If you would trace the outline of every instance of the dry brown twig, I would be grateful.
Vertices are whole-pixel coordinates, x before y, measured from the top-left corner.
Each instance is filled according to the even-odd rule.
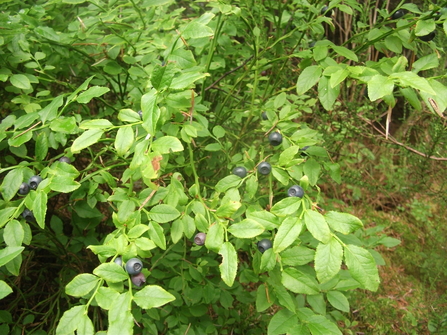
[[[365,122],[371,126],[381,135],[385,138],[385,141],[388,140],[397,145],[403,147],[408,150],[414,153],[423,157],[438,161],[447,161],[447,158],[443,157],[439,157],[425,154],[405,144],[398,141],[393,137],[392,136],[387,134],[387,132],[383,132],[382,130],[375,126],[373,122],[361,116],[359,117]]]

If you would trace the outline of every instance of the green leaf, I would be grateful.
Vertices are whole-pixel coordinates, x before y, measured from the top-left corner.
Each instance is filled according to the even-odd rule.
[[[367,289],[371,291],[376,291],[378,287],[380,281],[376,264],[374,259],[372,255],[366,249],[350,244],[344,246],[345,262],[347,266],[352,277],[360,283],[364,289]]]
[[[103,135],[104,131],[100,129],[90,129],[86,131],[79,137],[74,141],[71,147],[71,151],[74,153],[77,153],[86,148],[98,142],[102,135]]]
[[[273,284],[269,281],[269,283],[273,285],[273,287],[274,295],[277,299],[280,305],[286,308],[291,312],[295,312],[296,308],[294,301],[296,301],[294,296],[293,298],[292,296],[280,282],[280,278],[275,278],[275,279]]]
[[[88,273],[84,273],[76,276],[66,285],[65,290],[66,294],[76,297],[81,297],[86,295],[92,291],[96,286],[100,279],[96,276]]]
[[[160,204],[153,207],[151,209],[148,213],[151,219],[159,223],[166,223],[174,220],[180,216],[180,215],[179,211],[175,208],[169,205],[164,204]]]
[[[344,312],[349,313],[350,309],[349,302],[345,295],[341,292],[337,291],[331,291],[327,292],[327,298],[330,304],[335,308]]]
[[[221,277],[225,284],[231,287],[233,284],[236,276],[238,263],[236,250],[233,245],[229,242],[224,242],[218,253],[222,256],[222,262],[219,267],[221,273]]]
[[[275,179],[285,186],[289,184],[289,176],[287,172],[281,169],[274,167],[272,169],[272,174]]]
[[[129,153],[128,152],[134,142],[134,134],[133,130],[131,126],[126,126],[118,129],[114,144],[116,149],[119,156],[124,156]]]
[[[184,148],[179,139],[175,137],[171,136],[164,136],[160,138],[157,138],[152,144],[152,150],[161,154],[167,154],[173,152],[179,152],[184,150]]]
[[[77,334],[94,335],[95,333],[94,327],[92,322],[88,316],[87,313],[84,313],[77,328]]]
[[[36,160],[40,161],[44,160],[48,152],[48,148],[49,146],[48,142],[48,138],[46,134],[42,132],[43,133],[39,133],[35,141],[35,150]]]
[[[29,131],[25,133],[19,133],[17,132],[13,134],[13,136],[8,139],[8,145],[12,147],[19,147],[23,144],[27,143],[33,136],[33,131]]]
[[[80,94],[76,99],[77,102],[84,104],[88,103],[94,98],[99,97],[106,93],[110,91],[110,89],[106,87],[94,86],[92,87],[91,87],[86,91]]]
[[[195,82],[199,80],[208,76],[210,75],[206,73],[194,72],[188,72],[182,74],[178,77],[174,78],[174,79],[171,84],[171,89],[181,90],[193,87]]]
[[[154,88],[159,91],[162,90],[169,88],[169,87],[176,72],[176,70],[173,64],[169,63],[168,63],[164,66],[156,65],[153,69],[151,77],[151,83]]]
[[[83,91],[87,89],[90,82],[95,76],[91,76],[85,80],[73,93],[68,96],[67,100],[67,104],[75,99],[75,98],[79,92]]]
[[[0,189],[3,199],[7,201],[11,200],[17,193],[23,180],[23,169],[21,168],[17,168],[8,172],[6,176],[4,178]]]
[[[42,37],[55,42],[59,42],[60,41],[60,37],[59,36],[53,28],[46,26],[42,26],[35,28],[33,31]]]
[[[109,325],[107,335],[133,335],[134,318],[130,310],[132,301],[131,294],[128,290],[128,292],[120,294],[113,302],[110,308],[108,317],[109,321]]]
[[[302,72],[299,76],[297,82],[296,86],[297,88],[297,93],[300,95],[305,93],[306,92],[316,84],[320,79],[322,72],[322,68],[318,66],[307,66]]]
[[[316,239],[324,243],[328,243],[331,237],[331,233],[328,225],[326,221],[323,216],[319,213],[311,210],[307,210],[304,214],[304,221],[308,230],[312,235]]]
[[[25,233],[23,228],[20,222],[16,220],[12,220],[4,227],[3,238],[4,242],[9,246],[14,247],[14,246],[19,247],[21,246],[24,239],[24,235]]]
[[[433,19],[429,19],[425,20],[417,20],[415,30],[415,35],[418,36],[423,36],[427,35],[436,29],[436,24]]]
[[[105,119],[95,119],[91,120],[84,121],[80,124],[79,128],[82,129],[96,129],[94,128],[100,129],[104,129],[108,128],[113,127],[113,125],[109,120]]]
[[[289,166],[295,156],[298,152],[299,151],[299,147],[297,146],[290,146],[290,147],[282,151],[279,157],[279,159],[278,164],[281,166]]]
[[[33,213],[37,223],[43,230],[45,227],[45,220],[47,208],[47,194],[42,190],[38,189],[36,192],[36,196],[33,203]]]
[[[166,250],[166,240],[163,229],[157,222],[153,221],[152,220],[149,224],[149,235],[151,240],[159,247],[164,250]]]
[[[216,152],[222,150],[222,147],[220,143],[211,143],[207,145],[206,145],[204,149],[206,151],[211,151]]]
[[[58,192],[64,193],[68,193],[72,192],[80,187],[82,185],[78,182],[73,180],[73,177],[69,176],[62,176],[58,177],[56,176],[51,179],[50,185],[49,185],[51,190]]]
[[[420,90],[429,94],[436,95],[436,91],[434,91],[430,84],[426,79],[419,76],[415,73],[407,71],[405,72],[394,73],[390,75],[390,78],[398,80],[403,87],[412,87],[412,88]]]
[[[77,125],[75,117],[58,117],[58,118],[51,121],[50,125],[50,129],[56,132],[59,132],[68,134],[72,134],[76,133],[80,130],[79,129]]]
[[[275,237],[273,243],[273,250],[276,254],[284,250],[293,243],[297,239],[300,234],[303,227],[302,220],[298,217],[287,217],[281,224]]]
[[[156,248],[156,246],[154,242],[148,238],[143,236],[144,237],[140,237],[135,240],[135,244],[139,249],[144,250],[151,250]]]
[[[221,138],[225,136],[226,132],[224,128],[222,126],[218,125],[214,127],[212,131],[214,136],[217,138]]]
[[[383,245],[386,247],[391,248],[396,246],[400,244],[402,242],[398,239],[386,236],[385,236],[381,238],[380,238],[378,242],[376,242]]]
[[[307,326],[311,332],[312,335],[342,335],[341,331],[338,328],[335,324],[330,321],[325,317],[320,315],[314,315],[307,320],[308,321]]]
[[[345,68],[343,68],[331,74],[330,79],[330,86],[333,88],[340,84],[340,83],[344,81],[349,74],[351,72]]]
[[[256,310],[258,313],[262,312],[268,308],[273,304],[273,300],[268,297],[267,294],[268,287],[266,284],[262,284],[258,286],[258,287],[256,295]]]
[[[140,115],[136,112],[130,109],[123,109],[121,110],[120,110],[118,115],[118,119],[123,122],[131,122],[133,123],[141,121]]]
[[[273,270],[276,264],[276,255],[273,250],[272,248],[271,248],[267,250],[262,254],[261,259],[260,270],[264,272],[265,271],[269,271]]]
[[[113,262],[111,263],[105,263],[101,264],[97,267],[94,269],[93,273],[109,282],[113,283],[117,283],[122,281],[128,279],[128,275],[122,267],[117,264]]]
[[[17,256],[5,265],[6,268],[9,272],[10,273],[15,276],[19,276],[20,272],[20,268],[22,263],[22,255],[20,254]]]
[[[194,20],[195,21],[192,21],[186,26],[182,32],[182,36],[184,39],[209,37],[214,35],[214,31],[209,27],[205,25]]]
[[[0,211],[0,228],[2,228],[12,217],[17,209],[17,207],[8,207],[1,210]]]
[[[2,299],[8,295],[13,292],[13,291],[9,285],[5,282],[2,280],[0,280],[0,299]]]
[[[299,209],[301,205],[302,199],[297,197],[288,197],[283,199],[278,202],[272,207],[270,212],[275,215],[281,217],[288,216],[293,214]]]
[[[310,276],[309,275],[294,268],[285,268],[282,273],[282,277],[281,281],[284,286],[289,290],[295,293],[306,294],[318,294],[320,290],[319,289],[318,284],[315,279]]]
[[[75,306],[68,310],[64,312],[64,313],[60,320],[56,329],[56,335],[72,335],[74,332],[82,322],[85,310],[84,304],[79,306]]]
[[[396,36],[392,35],[388,36],[387,36],[384,41],[386,48],[390,49],[389,50],[398,54],[401,54],[402,52],[402,42],[400,38]]]
[[[170,232],[171,234],[171,238],[173,243],[175,244],[180,240],[183,235],[184,231],[184,226],[182,220],[178,219],[174,221],[173,221]]]
[[[411,105],[414,108],[418,111],[422,111],[422,105],[418,95],[413,88],[400,88],[399,90],[405,98]]]
[[[353,61],[358,62],[358,58],[356,54],[352,51],[346,48],[345,47],[332,45],[333,50],[338,54],[345,57],[346,58]]]
[[[2,266],[6,264],[12,260],[21,253],[24,249],[24,247],[20,246],[8,246],[1,250],[0,251],[0,266]]]
[[[43,124],[48,120],[49,121],[55,120],[57,116],[58,109],[62,106],[63,102],[63,97],[62,95],[54,98],[51,102],[51,103],[46,106],[41,110],[38,113]]]
[[[12,85],[20,89],[22,89],[27,90],[32,88],[30,81],[28,77],[22,74],[15,74],[10,77],[10,81]]]
[[[318,279],[320,283],[324,283],[328,281],[334,277],[340,270],[343,257],[343,250],[342,246],[338,241],[338,240],[332,237],[327,244],[320,243],[317,247],[315,257],[315,269]]]
[[[420,71],[429,70],[427,69],[437,68],[439,65],[439,61],[438,57],[434,52],[430,54],[422,57],[418,59],[414,62],[412,67],[412,71],[416,73]]]
[[[174,296],[165,290],[161,287],[156,285],[147,285],[141,290],[137,292],[134,296],[134,300],[137,305],[144,309],[156,308],[164,305],[170,302],[175,300],[175,296]]]
[[[364,226],[360,219],[350,214],[337,212],[333,211],[330,211],[325,214],[326,221],[333,230],[340,232],[344,234],[349,234]]]
[[[227,176],[220,180],[218,182],[215,187],[216,191],[219,192],[224,192],[231,188],[238,187],[241,182],[241,178],[237,176],[232,174],[232,175]]]
[[[195,66],[196,62],[193,54],[191,50],[186,50],[183,48],[179,48],[175,50],[169,55],[169,56],[168,60],[171,61],[176,62],[180,68],[191,68]]]
[[[144,94],[141,98],[141,105],[143,116],[143,127],[151,136],[155,136],[156,129],[157,123],[160,116],[160,111],[157,105],[157,93],[155,88],[148,93]]]
[[[113,289],[112,289],[108,287],[102,287],[104,286],[100,287],[99,288],[96,295],[95,294],[95,299],[99,306],[105,310],[109,310],[115,300],[119,297],[119,293]]]
[[[393,93],[394,85],[394,81],[387,77],[377,74],[370,79],[367,84],[368,84],[368,96],[371,101],[374,101],[383,97],[387,95],[389,95]]]
[[[312,186],[316,185],[321,171],[321,167],[319,163],[314,159],[313,158],[309,158],[305,163],[303,167],[304,174],[307,175],[309,182]]]
[[[248,211],[247,209],[246,214],[247,218],[252,219],[263,225],[265,229],[271,230],[277,228],[279,224],[278,217],[273,214],[269,212],[264,210],[260,211]]]
[[[139,237],[147,231],[149,230],[149,229],[148,225],[144,224],[137,224],[128,231],[127,236],[129,238],[134,239],[132,238],[137,238]]]
[[[308,303],[315,312],[322,315],[326,315],[326,303],[324,299],[324,296],[321,292],[320,294],[312,295],[308,295],[307,294],[306,299]]]
[[[275,313],[275,314],[271,319],[269,323],[267,331],[267,335],[278,335],[287,333],[296,326],[300,322],[296,314],[286,309],[282,309]]]
[[[215,213],[217,217],[226,218],[230,217],[241,207],[241,203],[238,201],[230,200],[226,200],[221,203],[221,204],[217,209]]]
[[[233,224],[228,228],[228,231],[234,236],[238,238],[253,238],[263,233],[264,232],[264,228],[261,224],[254,220],[250,219],[245,219],[241,221],[241,222]]]
[[[315,255],[315,251],[311,249],[301,246],[296,246],[281,252],[281,262],[283,265],[294,266],[298,266],[307,264],[312,261],[314,261]]]
[[[14,128],[17,129],[21,129],[30,126],[39,116],[40,115],[36,112],[28,114],[27,114],[20,117],[14,122]]]
[[[325,76],[322,76],[319,82],[318,87],[318,95],[320,102],[324,108],[325,110],[329,111],[333,109],[333,106],[340,92],[340,85],[338,85],[334,87],[331,86],[329,82],[329,78]]]
[[[208,249],[216,252],[220,250],[223,245],[224,239],[224,229],[221,224],[217,223],[216,223],[212,225],[211,225],[207,233],[205,244],[206,248]]]

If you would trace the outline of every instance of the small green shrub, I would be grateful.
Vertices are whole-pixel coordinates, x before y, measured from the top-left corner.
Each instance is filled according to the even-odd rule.
[[[337,101],[342,85],[366,84],[370,100],[382,99],[393,107],[395,87],[413,104],[419,103],[418,94],[426,101],[435,101],[441,111],[447,106],[445,86],[435,78],[423,78],[417,72],[439,66],[434,43],[433,52],[417,60],[409,70],[401,46],[414,51],[422,42],[416,39],[445,17],[435,17],[435,10],[423,13],[414,5],[401,6],[411,12],[391,29],[388,23],[390,13],[380,11],[381,20],[376,27],[364,27],[352,38],[355,48],[320,38],[311,49],[307,45],[333,26],[332,17],[321,14],[321,6],[302,1],[255,3],[241,0],[230,4],[216,1],[196,2],[165,0],[67,1],[29,4],[8,0],[0,16],[0,74],[3,118],[0,128],[1,170],[0,224],[2,235],[0,296],[11,306],[1,314],[1,332],[19,333],[23,329],[60,334],[231,334],[342,334],[337,324],[350,309],[346,292],[359,288],[376,291],[380,282],[376,263],[384,261],[373,249],[378,245],[396,245],[396,239],[373,238],[362,230],[362,221],[349,213],[320,210],[320,178],[325,175],[340,183],[340,169],[325,150],[322,133],[312,129],[302,120],[317,107],[329,111],[340,106]],[[142,259],[145,282],[133,280],[118,259],[124,264],[133,258]],[[360,64],[359,57],[368,47],[395,52],[395,56]],[[332,1],[327,8],[351,15],[363,11],[357,1]],[[18,196],[20,185],[36,174],[43,179],[36,189]],[[297,184],[305,191],[304,197],[287,197],[288,188]],[[256,242],[269,238],[274,243],[261,254]],[[203,247],[192,243],[197,232],[207,233]],[[267,138],[275,131],[283,137],[272,146]],[[234,167],[245,167],[246,176],[231,174]],[[45,280],[49,294],[45,296],[36,284]],[[257,170],[262,161],[271,164],[266,174]],[[21,308],[28,312],[13,321]],[[27,208],[34,216],[20,217]]]

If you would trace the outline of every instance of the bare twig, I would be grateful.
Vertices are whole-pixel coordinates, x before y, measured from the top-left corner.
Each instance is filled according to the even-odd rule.
[[[423,157],[438,161],[447,161],[447,158],[443,157],[438,157],[426,154],[419,151],[405,144],[398,141],[394,138],[392,136],[388,136],[388,140],[397,145],[403,147],[408,150],[414,153]],[[373,122],[362,117],[360,117],[360,118],[371,126],[386,139],[386,133],[385,133],[374,125]]]
[[[150,194],[143,202],[139,208],[138,210],[141,210],[146,204],[153,196],[155,194],[156,190],[153,190]]]
[[[236,71],[246,65],[254,56],[255,55],[253,55],[248,58],[248,59],[244,61],[244,63],[237,67],[229,71],[224,74],[218,79],[216,81],[206,88],[205,87],[205,91],[209,90],[210,89],[219,82],[227,76],[232,73]]]
[[[15,139],[30,131],[36,127],[43,122],[41,121],[38,122],[26,130],[19,134],[14,137],[13,139]]]

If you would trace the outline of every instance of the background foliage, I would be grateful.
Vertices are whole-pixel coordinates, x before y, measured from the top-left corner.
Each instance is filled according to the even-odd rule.
[[[0,293],[3,309],[0,313],[1,333],[58,334],[236,334],[353,334],[360,330],[375,333],[444,333],[446,328],[445,297],[432,292],[446,292],[441,280],[446,277],[444,228],[434,224],[434,217],[443,217],[445,179],[442,166],[445,155],[444,111],[447,105],[444,81],[445,3],[405,3],[338,1],[328,3],[301,1],[271,1],[198,2],[169,0],[12,2],[3,0],[0,16],[0,78],[3,120],[0,125],[1,177],[0,225],[2,234]],[[141,257],[147,282],[141,287],[134,286],[125,270],[113,260]],[[38,174],[44,180],[26,196],[17,195],[21,183]],[[287,197],[287,189],[297,183],[305,189],[305,198]],[[280,146],[270,146],[267,136],[277,130],[284,138]],[[266,237],[274,246],[262,254],[257,250],[256,243]],[[265,160],[273,166],[270,175],[261,175],[256,168]],[[208,233],[204,247],[192,243],[196,232]],[[249,172],[243,179],[230,173],[235,166],[244,166]],[[431,306],[432,313],[421,314],[420,301]],[[391,270],[380,271],[384,287],[379,289],[379,265]],[[24,209],[32,210],[34,218],[22,217]],[[404,11],[404,17],[392,17],[398,9]],[[398,262],[408,265],[404,277]],[[436,29],[434,40],[423,38]],[[71,164],[59,161],[62,156],[70,158]],[[404,245],[390,253],[402,238]],[[379,293],[359,293],[358,288]]]

